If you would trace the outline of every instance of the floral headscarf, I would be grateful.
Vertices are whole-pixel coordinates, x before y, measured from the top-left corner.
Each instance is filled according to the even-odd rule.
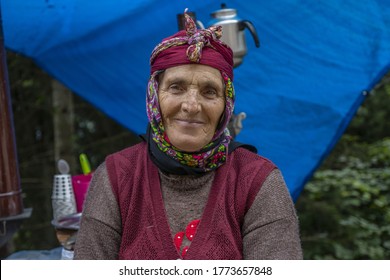
[[[152,53],[150,61],[151,65],[151,76],[148,83],[146,102],[147,106],[147,113],[150,125],[150,140],[156,145],[158,149],[153,149],[155,158],[160,158],[156,153],[161,152],[168,156],[164,159],[170,158],[184,167],[184,170],[191,170],[188,173],[196,174],[213,170],[225,163],[228,152],[228,146],[231,140],[227,125],[233,112],[235,96],[234,89],[232,81],[233,77],[233,64],[232,51],[226,44],[219,40],[222,35],[222,28],[213,26],[207,29],[197,29],[192,18],[185,13],[186,23],[186,31],[181,31],[166,39],[156,46]],[[210,143],[197,152],[189,152],[181,151],[171,144],[165,132],[158,97],[158,75],[165,69],[172,67],[191,63],[207,65],[220,70],[225,86],[225,109],[220,122]]]

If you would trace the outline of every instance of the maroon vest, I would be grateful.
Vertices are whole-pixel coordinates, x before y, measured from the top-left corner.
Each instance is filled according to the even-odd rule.
[[[109,156],[106,160],[107,168],[112,187],[120,208],[122,224],[122,240],[118,259],[159,259],[163,260],[180,259],[181,257],[174,244],[164,206],[157,167],[152,162],[149,157],[146,143],[141,143]],[[195,235],[187,252],[184,259],[242,259],[242,241],[241,228],[245,214],[252,204],[265,179],[275,167],[271,162],[243,148],[239,148],[230,154],[226,163],[217,169],[205,209]]]

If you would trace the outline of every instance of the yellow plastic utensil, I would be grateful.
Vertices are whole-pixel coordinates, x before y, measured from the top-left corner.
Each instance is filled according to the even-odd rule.
[[[90,173],[91,173],[91,169],[89,161],[86,155],[87,154],[81,153],[83,154],[80,154],[79,158],[83,174],[86,175]]]

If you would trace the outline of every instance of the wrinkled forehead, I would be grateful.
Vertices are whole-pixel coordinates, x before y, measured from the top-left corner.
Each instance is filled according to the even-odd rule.
[[[187,64],[168,68],[160,73],[158,76],[158,80],[159,84],[181,83],[182,84],[190,84],[206,86],[210,86],[214,87],[219,90],[224,88],[224,81],[221,74],[220,70],[214,68],[206,65],[192,64]]]

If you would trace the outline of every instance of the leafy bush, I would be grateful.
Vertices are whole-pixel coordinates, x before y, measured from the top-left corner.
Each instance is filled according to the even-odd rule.
[[[313,178],[306,186],[304,191],[297,204],[298,213],[300,218],[302,241],[305,259],[390,259],[390,138],[386,138],[375,143],[369,144],[357,142],[355,137],[346,135],[340,140],[341,153],[336,149],[320,170],[315,173]]]

